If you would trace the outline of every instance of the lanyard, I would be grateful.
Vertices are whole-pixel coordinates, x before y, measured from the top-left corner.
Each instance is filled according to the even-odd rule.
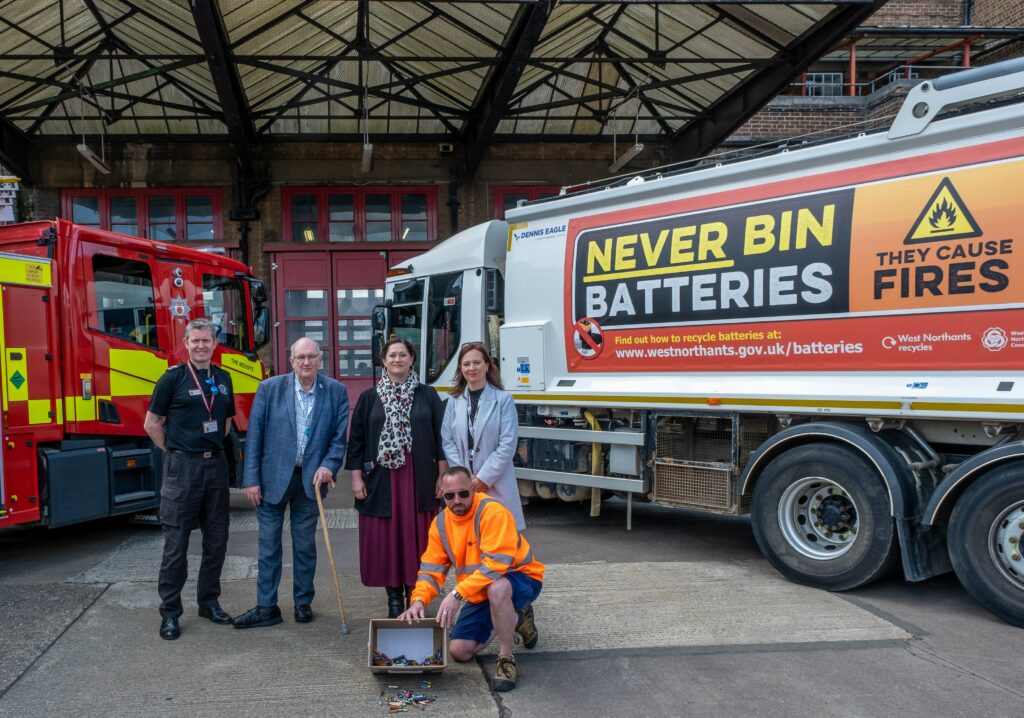
[[[190,361],[187,363],[190,372],[200,393],[200,397],[204,406],[208,412],[208,418],[212,420],[212,411],[215,399],[215,394],[212,388],[212,368],[207,370],[210,374],[211,394],[209,399],[209,403],[207,403],[206,396],[195,370]]]

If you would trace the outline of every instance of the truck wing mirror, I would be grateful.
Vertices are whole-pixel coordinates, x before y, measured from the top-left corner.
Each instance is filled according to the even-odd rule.
[[[269,308],[265,306],[259,306],[254,315],[253,330],[254,348],[258,349],[266,344],[269,339],[268,324],[269,326]]]
[[[259,304],[265,304],[268,299],[266,288],[263,282],[256,280],[251,280],[251,291],[253,300]]]
[[[390,301],[385,304],[375,306],[371,314],[371,326],[372,330],[371,341],[372,362],[375,367],[381,367],[380,354],[387,334],[389,322],[388,319],[390,311]]]

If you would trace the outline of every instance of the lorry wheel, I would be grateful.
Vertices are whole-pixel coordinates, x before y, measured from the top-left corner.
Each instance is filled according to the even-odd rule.
[[[1024,528],[1024,469],[1019,465],[1007,465],[993,470],[974,482],[957,501],[951,516],[947,541],[954,571],[970,595],[986,609],[1008,623],[1024,628]]]
[[[848,590],[874,581],[892,569],[898,556],[894,522],[890,514],[890,501],[881,477],[857,452],[835,444],[814,444],[791,449],[772,461],[757,480],[753,495],[751,518],[756,540],[762,552],[779,572],[794,582],[834,591]]]

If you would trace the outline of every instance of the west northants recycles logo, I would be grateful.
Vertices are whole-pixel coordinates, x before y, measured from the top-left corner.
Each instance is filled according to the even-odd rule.
[[[1006,333],[1002,328],[996,327],[989,327],[982,335],[981,342],[983,347],[990,351],[1000,351],[1008,345],[1008,338]]]
[[[944,177],[922,210],[903,243],[910,244],[953,240],[978,237],[983,234],[949,177]]]

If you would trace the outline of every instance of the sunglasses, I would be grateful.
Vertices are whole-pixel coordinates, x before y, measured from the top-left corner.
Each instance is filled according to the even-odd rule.
[[[443,493],[443,497],[445,501],[451,501],[455,499],[457,494],[459,498],[464,499],[469,498],[471,494],[471,491],[467,489],[463,489],[456,492],[447,492]]]

